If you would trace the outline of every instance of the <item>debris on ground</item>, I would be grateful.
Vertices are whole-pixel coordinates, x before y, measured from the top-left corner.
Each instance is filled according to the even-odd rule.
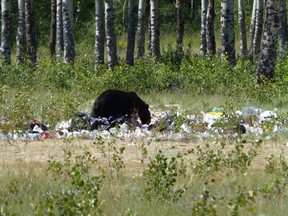
[[[251,107],[245,107],[232,113],[227,113],[221,108],[215,107],[210,111],[187,115],[180,112],[173,111],[161,112],[151,112],[151,123],[148,125],[143,125],[139,119],[126,115],[116,115],[105,118],[94,118],[83,112],[77,114],[68,120],[59,122],[54,129],[50,129],[48,125],[44,124],[37,120],[32,120],[29,124],[27,131],[21,131],[5,134],[0,133],[0,139],[28,139],[30,140],[37,139],[76,137],[85,137],[96,138],[98,137],[107,138],[112,136],[121,138],[130,137],[144,137],[151,136],[175,140],[182,139],[192,134],[192,135],[205,137],[210,136],[220,136],[231,135],[236,136],[240,134],[253,134],[274,133],[287,130],[285,125],[279,121],[276,112],[267,110],[263,110]]]

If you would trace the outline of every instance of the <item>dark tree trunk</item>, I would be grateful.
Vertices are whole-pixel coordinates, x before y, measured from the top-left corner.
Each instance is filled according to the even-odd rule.
[[[232,0],[222,0],[221,3],[221,37],[222,55],[227,57],[231,64],[234,65],[236,64],[235,53],[235,43],[234,22],[234,1]]]
[[[73,63],[75,58],[75,49],[73,27],[73,0],[63,0],[62,8],[63,22],[63,28],[64,56],[64,63]]]
[[[11,40],[10,36],[11,32],[10,13],[10,4],[9,0],[2,0],[1,5],[2,16],[1,17],[2,21],[1,36],[1,50],[0,55],[1,53],[1,59],[3,59],[5,63],[10,64],[11,62]]]
[[[215,33],[214,29],[215,11],[215,4],[214,0],[208,0],[208,4],[207,17],[206,21],[207,23],[206,28],[207,38],[206,36],[207,44],[207,52],[214,55],[216,52],[216,48]]]
[[[183,0],[176,0],[176,7],[177,25],[177,38],[176,36],[177,51],[181,53],[182,51],[183,53],[183,46],[184,28],[184,21],[183,4]]]
[[[288,48],[288,33],[287,18],[286,1],[288,0],[280,0],[280,9],[279,13],[280,21],[279,38],[279,52],[281,56],[283,53],[287,54]]]
[[[26,39],[27,55],[28,63],[31,67],[35,66],[36,62],[36,41],[35,26],[34,19],[35,21],[34,14],[34,5],[33,0],[25,0],[25,15],[26,33]]]
[[[272,80],[274,75],[274,71],[276,62],[276,51],[278,35],[279,28],[280,24],[279,13],[279,6],[280,0],[267,0],[266,12],[266,16],[263,35],[261,52],[260,55],[260,59],[257,72],[258,76],[258,83],[261,83],[267,79]]]
[[[56,38],[56,0],[51,0],[51,15],[50,32],[50,56],[53,57],[55,56]]]
[[[137,8],[134,2],[134,0],[128,0],[128,6],[129,12],[128,17],[129,15],[128,24],[128,36],[126,58],[126,63],[130,65],[134,65],[134,58],[135,40],[136,26],[135,22],[136,16]]]
[[[140,58],[144,56],[145,52],[145,6],[146,0],[139,0],[138,11],[138,17],[137,34],[137,57]]]
[[[104,4],[104,0],[95,0],[95,21],[96,25],[95,36],[95,65],[94,70],[97,71],[99,65],[105,64],[104,63],[104,53],[105,33],[105,23]]]

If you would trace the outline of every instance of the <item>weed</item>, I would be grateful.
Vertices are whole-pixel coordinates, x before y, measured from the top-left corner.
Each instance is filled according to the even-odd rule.
[[[124,162],[123,160],[123,156],[122,156],[125,150],[125,147],[123,146],[118,147],[115,140],[108,142],[106,146],[105,143],[100,137],[97,141],[98,142],[94,142],[94,143],[99,151],[100,150],[102,157],[108,161],[108,173],[112,176],[113,176],[115,172],[117,175],[120,171],[121,170],[125,168]]]
[[[145,195],[148,200],[152,200],[154,196],[157,200],[163,201],[167,201],[171,200],[176,201],[180,198],[185,191],[185,187],[175,189],[176,184],[177,180],[177,176],[181,174],[177,171],[178,165],[177,157],[173,157],[169,160],[163,153],[160,149],[154,159],[149,162],[148,167],[144,172],[144,176],[146,181]]]
[[[100,176],[91,175],[91,164],[95,164],[96,160],[86,148],[82,155],[76,155],[73,162],[72,157],[72,153],[69,151],[65,151],[65,158],[63,162],[54,160],[52,159],[48,161],[49,165],[48,174],[52,173],[54,184],[55,184],[61,187],[58,189],[52,188],[44,194],[40,204],[40,206],[38,214],[47,214],[52,215],[56,214],[63,215],[83,215],[94,214],[100,211],[99,207],[100,203],[98,196],[103,178]]]

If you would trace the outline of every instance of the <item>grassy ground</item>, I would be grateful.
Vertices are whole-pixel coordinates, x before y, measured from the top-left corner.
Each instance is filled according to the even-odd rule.
[[[223,168],[213,171],[213,163],[217,164],[217,150],[221,141],[208,140],[195,142],[191,141],[179,142],[137,138],[129,139],[106,140],[102,146],[99,141],[79,138],[70,140],[62,139],[50,139],[39,141],[1,141],[0,164],[0,193],[9,197],[7,204],[1,205],[2,213],[20,215],[33,215],[40,212],[40,203],[44,196],[55,183],[49,172],[48,160],[62,161],[65,157],[64,149],[71,151],[72,157],[83,154],[87,148],[98,161],[90,169],[89,173],[105,173],[105,178],[102,183],[98,198],[100,202],[98,207],[104,215],[212,215],[232,215],[236,212],[242,215],[286,215],[287,209],[287,190],[285,186],[287,170],[279,165],[279,156],[282,152],[287,162],[287,150],[285,139],[274,141],[264,141],[257,151],[257,155],[252,161],[251,165],[243,171],[231,168]],[[186,175],[178,173],[177,180],[173,188],[181,187],[185,185],[186,189],[179,200],[174,202],[170,199],[162,200],[156,195],[149,200],[145,195],[145,188],[147,188],[147,178],[154,178],[150,175],[143,176],[144,170],[148,170],[149,165],[161,149],[168,161],[179,153],[183,155],[192,148],[196,150],[198,145],[204,151],[215,151],[213,157],[207,153],[202,159],[199,154],[188,154],[182,158],[186,166]],[[112,156],[116,152],[108,145],[118,148],[125,146],[124,154],[116,153],[125,166],[117,171],[110,171],[114,168]],[[230,144],[225,145],[223,157],[227,156],[229,152],[236,157],[235,149],[236,141],[231,139]],[[268,157],[273,154],[277,161],[273,171],[267,172]],[[248,139],[241,154],[244,154],[256,144]],[[195,166],[199,165],[201,160],[202,164],[202,172],[196,172]],[[10,192],[5,194],[5,189],[10,188]],[[58,190],[66,186],[57,185]],[[105,147],[106,157],[102,154]],[[176,169],[180,169],[180,160],[179,162]],[[66,177],[66,184],[70,183]],[[218,155],[223,154],[218,151]],[[240,162],[235,159],[235,163]],[[143,150],[147,151],[144,155]]]

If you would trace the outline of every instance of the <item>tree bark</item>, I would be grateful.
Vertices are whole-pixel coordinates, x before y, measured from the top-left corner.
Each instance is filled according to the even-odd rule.
[[[63,28],[64,56],[64,63],[73,63],[75,58],[75,49],[73,27],[73,0],[63,0],[62,10],[63,18]]]
[[[253,42],[255,33],[256,14],[255,16],[255,14],[257,2],[257,0],[254,0],[253,3],[252,13],[251,17],[250,28],[250,45],[249,49],[252,55]]]
[[[11,62],[11,40],[10,36],[11,32],[10,11],[10,4],[9,0],[2,0],[1,3],[1,17],[2,21],[1,36],[1,59],[3,59],[5,63],[10,64]]]
[[[183,46],[184,28],[184,21],[183,4],[183,0],[176,0],[176,7],[177,25],[177,38],[176,36],[177,51],[181,53],[182,51],[183,53]]]
[[[241,56],[245,56],[247,53],[247,39],[246,32],[245,15],[245,5],[243,0],[238,0],[238,23],[239,27],[240,43],[240,54]]]
[[[18,25],[16,41],[16,64],[18,65],[22,64],[24,60],[24,56],[26,52],[26,34],[25,15],[25,0],[18,0]]]
[[[151,47],[152,55],[154,59],[154,61],[158,61],[158,59],[160,56],[160,38],[159,19],[159,13],[158,0],[150,0],[150,13],[151,17],[150,21],[151,35]]]
[[[216,53],[216,49],[215,32],[214,28],[215,12],[215,4],[214,0],[208,0],[208,6],[206,22],[206,31],[207,37],[206,35],[207,47],[207,53],[214,55]]]
[[[263,83],[266,79],[271,80],[273,79],[275,66],[276,62],[276,51],[278,35],[279,28],[280,24],[279,13],[279,9],[280,1],[278,0],[267,0],[266,12],[266,16],[263,35],[261,52],[260,55],[260,62],[259,60],[257,75],[258,73],[258,83]]]
[[[50,56],[53,57],[55,56],[55,51],[56,53],[55,49],[56,43],[56,0],[51,0],[51,14],[50,31]]]
[[[128,6],[129,12],[128,17],[128,33],[127,46],[126,59],[126,63],[130,65],[134,65],[134,58],[135,40],[136,26],[135,22],[136,16],[137,8],[135,4],[134,0],[128,0]]]
[[[118,63],[117,52],[117,41],[116,36],[114,23],[115,21],[115,16],[114,11],[113,0],[105,0],[105,10],[106,30],[107,45],[108,61],[108,67],[109,69],[113,69]]]
[[[254,59],[257,55],[258,55],[260,51],[260,47],[263,25],[263,0],[257,0],[256,4],[255,17],[255,30],[253,38],[252,53]]]
[[[236,64],[235,53],[235,43],[234,22],[234,1],[232,0],[221,0],[221,41],[221,45],[222,55],[227,57],[231,64],[234,65]]]
[[[288,33],[287,18],[286,1],[288,0],[280,0],[280,9],[279,14],[280,20],[279,37],[279,52],[281,56],[284,52],[286,54],[288,50]]]
[[[26,40],[27,56],[28,64],[30,67],[34,67],[36,63],[36,39],[35,26],[34,19],[35,21],[34,14],[34,5],[33,0],[25,0],[25,14],[26,34]]]
[[[64,48],[63,33],[63,23],[62,6],[62,0],[55,0],[57,1],[56,16],[56,54],[58,59],[60,59],[63,55]]]
[[[138,9],[138,17],[137,34],[137,57],[140,58],[144,56],[145,52],[145,10],[146,0],[139,0]]]
[[[95,0],[95,21],[96,25],[95,36],[95,64],[94,71],[96,71],[98,70],[98,66],[104,64],[104,53],[105,33],[105,22],[104,5],[104,1],[102,0]]]
[[[201,0],[201,24],[200,41],[200,55],[205,55],[207,52],[207,46],[206,35],[207,37],[206,30],[206,25],[207,9],[207,0]]]

